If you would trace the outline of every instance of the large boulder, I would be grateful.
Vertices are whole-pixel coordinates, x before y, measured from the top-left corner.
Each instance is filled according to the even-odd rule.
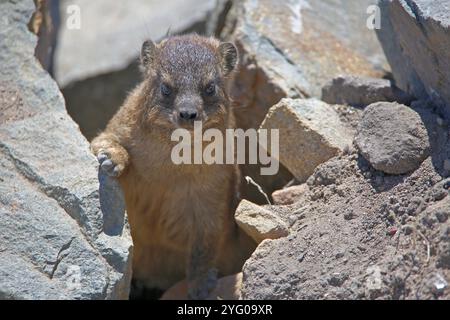
[[[106,0],[91,1],[87,0],[66,0],[62,2],[62,20],[68,23],[62,28],[59,38],[59,46],[56,53],[56,80],[61,87],[65,87],[70,83],[106,73],[122,70],[138,58],[143,40],[148,39],[158,40],[168,33],[176,33],[187,29],[205,20],[208,13],[214,6],[214,0],[162,1],[135,0],[128,2],[113,2]],[[80,28],[76,28],[76,15],[79,11],[82,16]]]
[[[0,63],[2,70],[0,77],[0,291],[0,299],[128,299],[130,283],[132,243],[120,191],[115,182],[101,175],[99,181],[96,159],[90,154],[89,145],[65,110],[64,100],[55,83],[34,57],[37,37],[28,31],[27,25],[35,8],[32,0],[11,1],[0,2],[1,17],[0,22]]]
[[[356,146],[365,159],[376,169],[389,174],[403,174],[417,169],[430,152],[430,143],[427,130],[419,114],[407,106],[396,103],[380,102],[368,106],[364,111],[362,120],[358,128],[355,140]]]
[[[340,119],[339,115],[333,107],[317,99],[290,99],[286,98],[281,100],[278,104],[272,107],[269,111],[260,128],[265,130],[275,129],[279,130],[279,146],[278,155],[271,150],[268,150],[274,158],[287,167],[299,182],[305,182],[310,176],[318,165],[325,162],[343,151],[352,144],[352,140],[354,135],[354,131]]]
[[[381,27],[377,33],[391,67],[397,86],[419,98],[426,98],[430,96],[439,101],[444,101],[447,106],[446,112],[450,115],[450,78],[446,75],[450,74],[450,20],[450,3],[446,0],[408,0],[380,0],[379,4],[381,11]]]
[[[156,1],[140,0],[115,2],[106,0],[91,1],[87,0],[61,0],[62,24],[60,31],[55,59],[55,77],[66,99],[68,112],[79,125],[83,134],[91,141],[106,125],[126,98],[127,94],[142,80],[138,60],[142,43],[146,39],[158,41],[168,33],[174,34],[192,31],[203,33],[208,12],[214,7],[214,0]],[[75,25],[78,11],[80,13],[81,25],[78,30]]]
[[[393,85],[391,81],[387,79],[363,77],[350,75],[341,75],[329,81],[322,89],[322,100],[330,104],[344,104],[359,107],[364,107],[373,103],[381,101],[397,102],[407,104],[413,99],[407,94]]]
[[[241,55],[241,66],[234,89],[235,100],[240,103],[236,109],[238,126],[245,129],[258,127],[264,118],[269,108],[285,97],[297,98],[320,97],[322,87],[330,79],[342,73],[369,76],[379,76],[381,67],[386,64],[374,32],[366,27],[366,21],[369,16],[366,12],[369,5],[375,2],[370,0],[309,1],[299,0],[278,1],[272,0],[246,0],[242,1],[233,1],[231,7],[223,6],[228,11],[221,34],[222,38],[233,41],[237,44]]]

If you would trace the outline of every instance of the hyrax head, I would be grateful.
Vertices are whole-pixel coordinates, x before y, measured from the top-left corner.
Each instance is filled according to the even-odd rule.
[[[187,35],[168,38],[157,45],[150,41],[146,41],[143,45],[141,53],[141,61],[144,68],[147,94],[146,105],[148,109],[146,116],[153,124],[157,123],[163,126],[192,128],[195,121],[201,121],[206,126],[216,126],[224,123],[228,112],[229,105],[228,84],[232,71],[236,68],[238,56],[236,47],[230,43],[220,43],[217,39],[203,37],[196,35]]]

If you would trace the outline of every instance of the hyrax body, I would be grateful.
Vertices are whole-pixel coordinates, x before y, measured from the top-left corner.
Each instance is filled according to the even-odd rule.
[[[236,165],[211,164],[174,164],[171,158],[172,149],[178,142],[171,142],[171,133],[178,128],[186,128],[192,133],[195,121],[201,121],[203,129],[214,128],[223,132],[235,126],[228,93],[232,73],[237,63],[237,51],[234,45],[194,35],[167,38],[157,45],[147,40],[142,47],[141,59],[144,71],[144,80],[129,96],[121,108],[109,123],[105,131],[93,140],[91,148],[100,161],[102,169],[117,177],[123,189],[135,248],[133,258],[133,277],[147,286],[165,289],[187,277],[190,285],[189,292],[191,298],[205,298],[214,284],[214,269],[223,275],[239,272],[245,260],[254,248],[254,243],[238,229],[233,216],[240,176]]]

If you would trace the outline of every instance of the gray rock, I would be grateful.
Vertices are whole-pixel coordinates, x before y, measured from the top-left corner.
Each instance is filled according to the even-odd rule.
[[[379,67],[385,63],[381,48],[376,40],[375,33],[366,27],[366,8],[375,1],[369,0],[310,1],[298,0],[274,1],[246,0],[234,2],[227,16],[221,36],[236,43],[241,54],[241,67],[236,79],[234,90],[235,99],[240,105],[236,110],[238,126],[245,129],[258,127],[270,107],[279,102],[281,98],[288,97],[293,98],[320,97],[322,87],[331,78],[343,73],[371,76],[380,76]],[[335,23],[339,21],[346,23]]]
[[[213,6],[215,0],[161,1],[136,0],[127,2],[72,0],[61,1],[62,24],[56,56],[56,77],[65,98],[68,112],[79,125],[84,136],[90,140],[105,128],[107,123],[121,106],[127,95],[141,80],[138,59],[142,42],[150,38],[157,42],[169,32],[173,34],[191,31],[203,33],[205,29],[205,21],[209,11]],[[80,30],[70,29],[66,26],[72,13],[68,14],[67,9],[74,4],[80,8],[82,25]]]
[[[344,104],[359,107],[364,107],[373,103],[381,101],[398,102],[404,104],[408,104],[412,99],[409,95],[394,86],[389,79],[374,78],[346,75],[342,75],[333,79],[322,88],[322,100],[331,104]]]
[[[379,4],[381,11],[381,27],[377,33],[391,67],[397,86],[419,98],[425,98],[429,96],[442,100],[450,106],[450,78],[446,75],[450,74],[450,53],[448,49],[450,45],[450,2],[446,0],[380,0]],[[448,107],[446,112],[450,114],[450,110]]]
[[[131,273],[131,259],[132,243],[123,205],[117,205],[116,194],[100,194],[96,160],[90,152],[88,143],[82,136],[77,126],[67,114],[62,96],[56,84],[33,57],[37,39],[28,30],[27,24],[34,10],[33,0],[1,1],[0,6],[2,17],[0,24],[0,64],[2,68],[0,81],[0,298],[13,299],[124,299],[128,297]]]
[[[233,0],[216,0],[215,5],[208,18],[206,22],[206,34],[212,36],[220,37],[220,35],[224,27],[227,16],[233,4]]]
[[[430,150],[430,144],[428,134],[423,122],[418,113],[406,106],[397,103],[381,102],[370,105],[365,109],[362,120],[357,130],[355,141],[356,146],[364,158],[376,169],[389,174],[404,174],[412,171],[418,168],[423,161],[428,157]]]
[[[61,6],[63,23],[59,37],[59,44],[56,54],[56,80],[60,86],[64,87],[70,83],[97,75],[125,69],[129,65],[136,60],[139,55],[143,40],[148,39],[158,40],[168,33],[176,33],[184,30],[206,19],[207,14],[214,6],[214,0],[162,1],[134,0],[127,2],[113,2],[106,0],[91,1],[87,0],[64,0]],[[67,10],[69,6],[75,6],[79,8],[81,15],[81,29],[74,29],[66,26],[71,20],[67,18],[73,17],[73,12]]]

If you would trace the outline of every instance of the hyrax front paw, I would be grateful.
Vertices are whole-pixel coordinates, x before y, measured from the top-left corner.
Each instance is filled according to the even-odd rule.
[[[108,175],[112,177],[119,177],[123,172],[125,168],[125,162],[120,160],[120,155],[115,155],[113,151],[111,150],[100,150],[97,156],[100,165],[100,169]]]

